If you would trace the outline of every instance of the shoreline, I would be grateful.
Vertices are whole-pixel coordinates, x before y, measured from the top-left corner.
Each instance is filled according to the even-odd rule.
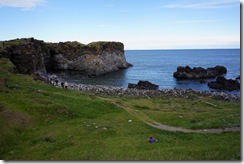
[[[236,102],[240,102],[240,96],[239,96],[235,94],[230,94],[222,92],[210,91],[204,91],[189,89],[180,89],[176,88],[172,89],[149,90],[142,90],[131,88],[115,87],[113,86],[97,85],[77,84],[73,83],[69,83],[67,89],[70,90],[74,90],[79,91],[83,93],[94,94],[98,94],[117,97],[128,97],[149,98],[155,98],[166,97],[171,98],[175,97],[182,98],[193,98],[197,96],[198,98],[205,97],[213,97],[220,100],[227,101]],[[55,86],[57,87],[62,87],[60,84]]]

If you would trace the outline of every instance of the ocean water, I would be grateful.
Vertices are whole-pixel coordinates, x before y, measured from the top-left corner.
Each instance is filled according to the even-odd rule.
[[[127,87],[129,83],[136,83],[140,80],[147,80],[158,85],[159,85],[159,89],[170,88],[188,88],[205,91],[214,90],[208,88],[207,83],[202,84],[198,81],[190,80],[191,81],[181,80],[177,80],[173,77],[173,73],[176,71],[178,66],[200,67],[206,68],[211,67],[218,65],[225,66],[227,69],[227,74],[224,76],[228,79],[236,79],[240,74],[240,49],[200,49],[196,50],[125,50],[126,61],[132,64],[134,66],[124,70],[121,70],[103,75],[98,77],[82,77],[80,76],[66,77],[66,80],[69,82],[85,84],[102,85],[106,85],[122,87]],[[240,94],[240,91],[234,91],[230,93],[236,94]],[[211,81],[215,79],[210,79],[206,81]]]

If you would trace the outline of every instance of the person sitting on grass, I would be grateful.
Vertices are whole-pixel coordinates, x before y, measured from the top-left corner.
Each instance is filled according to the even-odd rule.
[[[151,143],[157,142],[157,140],[152,137],[149,137],[148,142]]]

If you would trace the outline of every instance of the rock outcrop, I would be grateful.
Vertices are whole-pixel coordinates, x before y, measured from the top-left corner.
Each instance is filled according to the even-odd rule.
[[[223,66],[217,66],[205,69],[201,67],[196,67],[192,68],[188,66],[184,67],[183,66],[179,66],[176,72],[174,72],[173,76],[177,79],[183,80],[202,79],[214,78],[216,77],[227,73],[227,69]]]
[[[27,39],[17,40],[12,40],[8,42],[5,42],[5,46],[1,49],[0,50],[0,57],[8,57],[15,66],[17,72],[26,74],[30,74],[38,71],[46,73],[46,66],[45,60],[49,60],[49,50],[46,45],[43,41],[39,41],[32,38]]]
[[[128,88],[142,89],[151,90],[157,90],[159,86],[148,81],[141,80],[137,83],[139,84],[134,84],[130,83],[128,84]]]
[[[226,79],[226,78],[222,76],[218,76],[216,80],[216,81],[209,82],[208,85],[209,88],[221,90],[226,90],[231,91],[236,90],[240,90],[240,82],[239,84],[238,80]]]
[[[45,73],[49,71],[75,71],[87,75],[91,75],[96,76],[121,69],[125,69],[132,65],[127,62],[126,61],[124,53],[124,47],[123,43],[117,42],[94,42],[87,45],[82,44],[78,42],[70,42],[50,43],[46,43],[42,41],[31,38],[26,39],[19,39],[8,41],[2,42],[2,47],[0,47],[0,57],[8,57],[13,63],[16,67],[16,70],[20,73],[30,74],[36,72]]]

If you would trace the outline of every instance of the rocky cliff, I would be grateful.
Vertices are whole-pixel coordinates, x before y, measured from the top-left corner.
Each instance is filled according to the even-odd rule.
[[[1,42],[0,43],[0,57],[6,57],[10,59],[16,67],[16,70],[21,73],[25,73],[30,74],[30,73],[39,72],[46,73],[50,71],[75,71],[87,75],[91,75],[96,76],[121,69],[127,68],[131,65],[126,61],[124,53],[124,47],[123,43],[117,42],[94,42],[87,45],[82,44],[78,42],[70,42],[50,43],[46,43],[43,41],[32,38],[26,39],[19,39]]]

